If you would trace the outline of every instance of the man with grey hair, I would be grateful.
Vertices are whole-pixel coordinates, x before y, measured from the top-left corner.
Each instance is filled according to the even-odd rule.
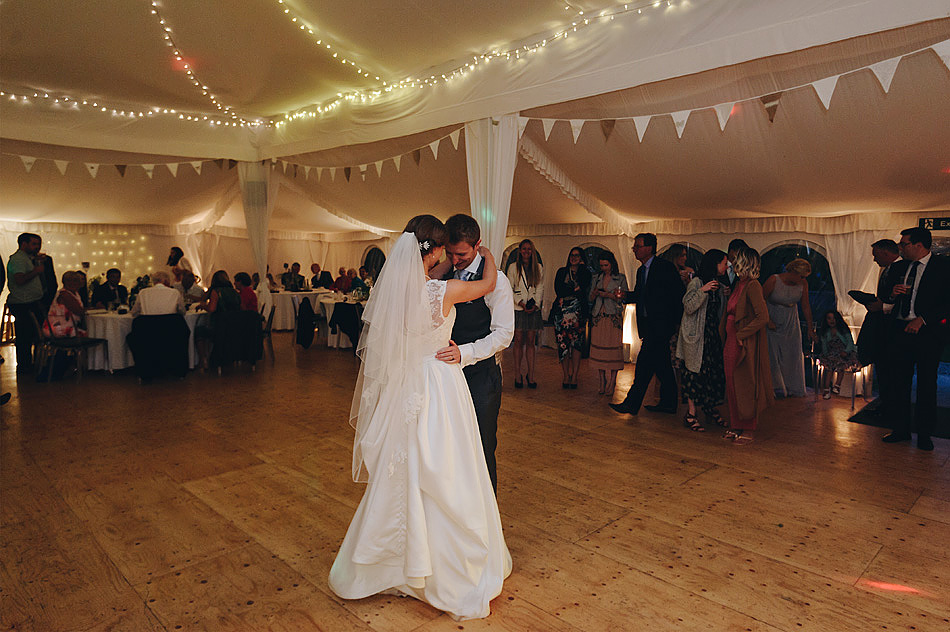
[[[132,311],[132,316],[145,315],[162,315],[185,312],[183,296],[179,291],[171,287],[171,279],[169,273],[164,270],[157,270],[151,276],[153,286],[140,291]]]

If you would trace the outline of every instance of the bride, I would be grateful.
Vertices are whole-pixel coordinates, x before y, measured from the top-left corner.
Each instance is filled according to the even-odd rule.
[[[442,222],[429,214],[412,218],[393,248],[372,291],[363,316],[365,323],[358,349],[362,362],[351,409],[351,423],[356,430],[353,453],[353,479],[368,484],[328,576],[331,590],[344,599],[359,599],[382,592],[408,595],[428,603],[459,620],[488,617],[490,601],[501,593],[503,581],[511,571],[511,558],[503,537],[501,523],[483,452],[470,392],[459,365],[436,361],[435,351],[448,345],[455,317],[455,304],[477,299],[494,289],[496,274],[479,281],[437,280],[428,277],[441,259],[447,234]],[[496,264],[487,248],[481,250],[489,270]]]

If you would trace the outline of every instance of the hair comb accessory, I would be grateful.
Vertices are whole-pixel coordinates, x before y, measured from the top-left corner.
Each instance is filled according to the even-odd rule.
[[[427,240],[424,241],[419,243],[419,246],[420,250],[424,251],[429,249],[430,247],[430,242]]]

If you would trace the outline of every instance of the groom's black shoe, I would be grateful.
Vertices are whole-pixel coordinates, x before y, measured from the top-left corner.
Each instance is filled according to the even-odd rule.
[[[676,406],[669,406],[663,405],[657,404],[659,405],[646,405],[645,407],[648,411],[653,412],[671,414],[675,414],[677,410]]]
[[[882,437],[882,441],[886,443],[894,443],[911,440],[911,433],[894,431],[889,433]]]
[[[636,415],[638,411],[633,410],[623,403],[616,404],[614,403],[608,403],[609,407],[615,411],[619,413],[625,414]]]

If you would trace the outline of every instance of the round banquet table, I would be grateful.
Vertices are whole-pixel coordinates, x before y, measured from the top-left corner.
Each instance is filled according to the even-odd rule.
[[[131,332],[133,318],[130,313],[123,314],[93,310],[86,313],[88,337],[103,338],[108,341],[108,358],[102,345],[90,349],[87,353],[87,370],[106,370],[113,371],[127,368],[134,365],[132,354],[126,342],[126,336]],[[194,328],[199,318],[206,313],[190,311],[183,315],[191,333],[189,340],[189,368],[194,368],[197,363],[197,355],[194,343]]]
[[[345,302],[339,297],[342,296],[333,293],[323,295],[319,299],[319,306],[328,324],[331,320],[336,305]],[[329,348],[339,348],[344,349],[353,347],[348,336],[347,336],[338,328],[334,334],[328,325],[327,337],[327,343]],[[365,305],[365,302],[348,300],[349,303],[355,303],[361,306]]]
[[[314,311],[318,311],[317,297],[329,293],[328,289],[317,291],[287,292],[270,293],[275,306],[275,311],[272,329],[280,331],[285,330],[292,330],[296,328],[296,306],[300,304],[300,300],[309,300]]]

